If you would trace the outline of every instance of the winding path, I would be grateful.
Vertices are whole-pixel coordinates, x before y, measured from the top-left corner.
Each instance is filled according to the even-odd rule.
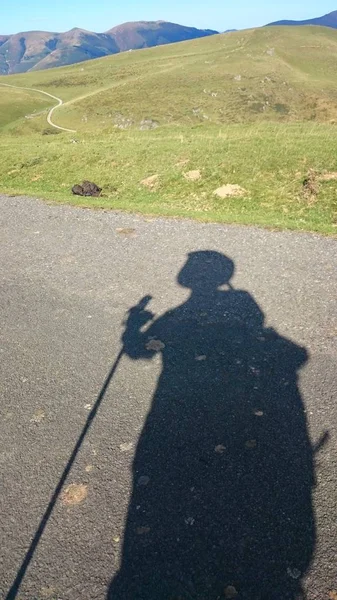
[[[11,84],[0,83],[0,85],[16,89],[21,89],[40,93],[45,95],[57,101],[58,104],[51,108],[47,116],[47,121],[49,125],[59,130],[65,131],[67,132],[76,133],[76,130],[66,128],[56,125],[51,119],[53,113],[55,109],[63,105],[63,100],[47,92],[43,91],[39,89],[27,87],[11,85]]]

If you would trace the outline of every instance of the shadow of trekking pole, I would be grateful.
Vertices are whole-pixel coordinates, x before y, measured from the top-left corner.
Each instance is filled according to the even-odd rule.
[[[59,481],[52,495],[49,503],[41,520],[34,536],[24,559],[9,591],[8,592],[5,600],[15,600],[16,597],[30,563],[32,559],[62,490],[64,485],[78,454],[85,438],[97,414],[112,379],[117,369],[125,349],[122,347],[106,379],[94,405],[88,416],[86,422],[66,465]]]
[[[42,517],[38,527],[23,561],[19,569],[11,587],[6,596],[5,600],[15,600],[26,573],[46,527],[69,474],[80,450],[84,440],[99,410],[108,388],[124,353],[124,347],[122,347],[106,379],[92,409],[89,414],[87,420],[66,465],[58,483],[52,495],[48,505]],[[141,300],[137,306],[138,311],[142,311],[151,299],[149,295]]]

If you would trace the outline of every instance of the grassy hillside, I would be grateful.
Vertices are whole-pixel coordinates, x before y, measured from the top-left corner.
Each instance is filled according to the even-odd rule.
[[[31,196],[92,207],[123,209],[151,215],[184,216],[206,221],[233,222],[329,233],[337,233],[337,160],[335,142],[328,125],[311,125],[309,130],[306,124],[282,125],[263,124],[253,126],[233,125],[220,131],[207,125],[194,129],[183,127],[178,131],[119,131],[110,136],[84,135],[77,136],[78,143],[74,143],[68,134],[41,136],[37,134],[27,137],[0,136],[0,171],[1,191],[10,194],[24,193]],[[71,186],[88,178],[103,187],[104,195],[100,198],[83,198],[71,195]],[[303,187],[303,179],[312,167],[322,176],[317,195],[305,195]],[[213,192],[223,184],[241,185],[245,191],[243,197],[217,198]],[[200,170],[200,180],[190,181],[183,175],[194,170]],[[154,182],[144,186],[142,180],[156,175]]]
[[[142,119],[152,119],[163,125],[174,123],[195,124],[203,122],[226,124],[230,122],[293,121],[309,120],[326,122],[337,120],[337,64],[335,57],[337,50],[337,32],[326,28],[267,28],[210,37],[184,43],[112,56],[65,68],[2,78],[0,81],[39,88],[57,95],[69,103],[58,111],[57,123],[84,131],[111,130],[125,118],[125,125],[139,127]]]
[[[45,109],[54,101],[48,101],[47,97],[39,94],[24,90],[19,90],[2,87],[0,85],[0,130],[9,123],[13,126],[17,125],[20,130],[24,121],[22,119],[29,121],[37,118],[39,113],[43,112],[43,118],[45,121]]]
[[[46,112],[30,119],[24,118],[28,111],[28,103],[44,102],[52,107],[54,101],[22,90],[26,98],[13,112],[13,98],[21,98],[21,91],[0,88],[2,115],[0,174],[1,190],[10,193],[25,193],[54,200],[139,211],[144,213],[194,217],[205,220],[248,223],[336,234],[337,218],[337,154],[335,148],[335,121],[337,117],[337,64],[334,57],[337,49],[337,31],[321,28],[272,28],[226,34],[184,43],[117,55],[69,67],[0,78],[0,82],[39,88],[62,98],[66,103],[53,113],[54,123],[77,130],[76,134],[41,135],[56,132],[46,125]],[[70,187],[85,178],[93,180],[104,188],[104,197],[96,199],[72,197]],[[223,184],[240,185],[244,190],[242,197],[217,198],[213,192]],[[309,190],[302,185],[310,170],[315,181]],[[199,170],[198,180],[192,181],[185,177],[189,170]],[[150,185],[140,182],[153,175],[157,176]]]

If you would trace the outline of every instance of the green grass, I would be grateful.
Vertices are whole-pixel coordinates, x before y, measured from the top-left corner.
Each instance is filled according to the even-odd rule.
[[[303,193],[303,181],[310,168],[319,173],[337,170],[336,136],[337,106],[337,64],[334,57],[337,47],[337,31],[317,27],[251,30],[118,55],[67,67],[0,78],[0,82],[43,89],[62,98],[67,104],[54,112],[53,119],[57,124],[77,130],[77,134],[58,133],[46,125],[46,108],[53,105],[53,100],[31,92],[0,87],[0,172],[1,192],[27,194],[51,200],[90,206],[135,211],[146,214],[196,218],[205,221],[232,222],[335,234],[337,225],[336,180],[321,181],[318,195],[307,198]],[[104,188],[104,196],[97,199],[73,197],[71,186],[89,178]],[[239,185],[247,191],[242,198],[220,199],[213,195],[216,188],[226,183]],[[141,180],[155,174],[159,176],[158,187],[152,191],[140,184]],[[202,176],[198,182],[187,182],[182,172],[199,168]],[[151,131],[140,130],[143,118],[155,122],[159,127]],[[35,110],[45,112],[30,119],[24,117]]]
[[[0,131],[10,124],[13,126],[18,125],[20,129],[22,125],[22,120],[27,118],[30,120],[37,117],[36,116],[39,112],[43,111],[50,105],[50,101],[44,96],[40,94],[34,94],[25,90],[19,90],[2,87],[0,89]]]
[[[177,131],[173,126],[149,132],[118,131],[100,138],[90,134],[77,136],[78,143],[72,143],[72,136],[65,134],[15,139],[11,136],[2,137],[0,144],[0,174],[2,191],[9,194],[23,193],[51,200],[95,207],[122,209],[146,214],[191,217],[206,221],[232,222],[328,233],[336,233],[337,219],[337,181],[321,182],[318,197],[308,198],[303,194],[303,180],[310,167],[320,173],[337,170],[337,157],[329,126],[317,124],[289,124],[261,124],[257,125],[233,125],[220,129],[212,126],[182,127]],[[78,198],[71,194],[71,186],[85,178],[91,179],[104,188],[104,196],[100,198]],[[248,192],[241,198],[218,199],[212,192],[224,183],[238,184]],[[145,177],[159,175],[159,184],[157,190],[149,190],[140,183]],[[188,182],[182,172],[198,168],[203,176],[196,182]]]
[[[84,132],[97,131],[111,133],[123,117],[131,127],[139,129],[141,121],[147,117],[161,124],[192,125],[200,123],[224,124],[238,122],[285,122],[304,121],[337,122],[337,64],[334,58],[337,50],[337,30],[316,27],[295,27],[283,28],[273,27],[209,37],[197,40],[117,55],[61,68],[4,77],[0,77],[0,82],[39,88],[61,97],[66,104],[55,112],[55,122]]]

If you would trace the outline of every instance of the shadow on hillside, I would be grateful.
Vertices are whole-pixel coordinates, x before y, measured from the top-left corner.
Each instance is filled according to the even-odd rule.
[[[121,568],[112,582],[107,596],[108,600],[159,600],[235,598],[249,600],[293,600],[301,596],[301,581],[309,566],[315,546],[315,525],[312,504],[312,490],[314,483],[313,451],[308,434],[305,414],[297,382],[298,372],[308,359],[306,351],[264,325],[264,314],[248,292],[233,289],[230,282],[235,267],[230,259],[216,252],[199,251],[191,254],[178,276],[179,284],[191,290],[190,298],[182,305],[174,308],[155,321],[145,309],[145,301],[131,309],[123,338],[125,351],[133,359],[151,360],[156,352],[162,352],[163,366],[151,408],[141,433],[133,464],[133,487],[126,523]]]

